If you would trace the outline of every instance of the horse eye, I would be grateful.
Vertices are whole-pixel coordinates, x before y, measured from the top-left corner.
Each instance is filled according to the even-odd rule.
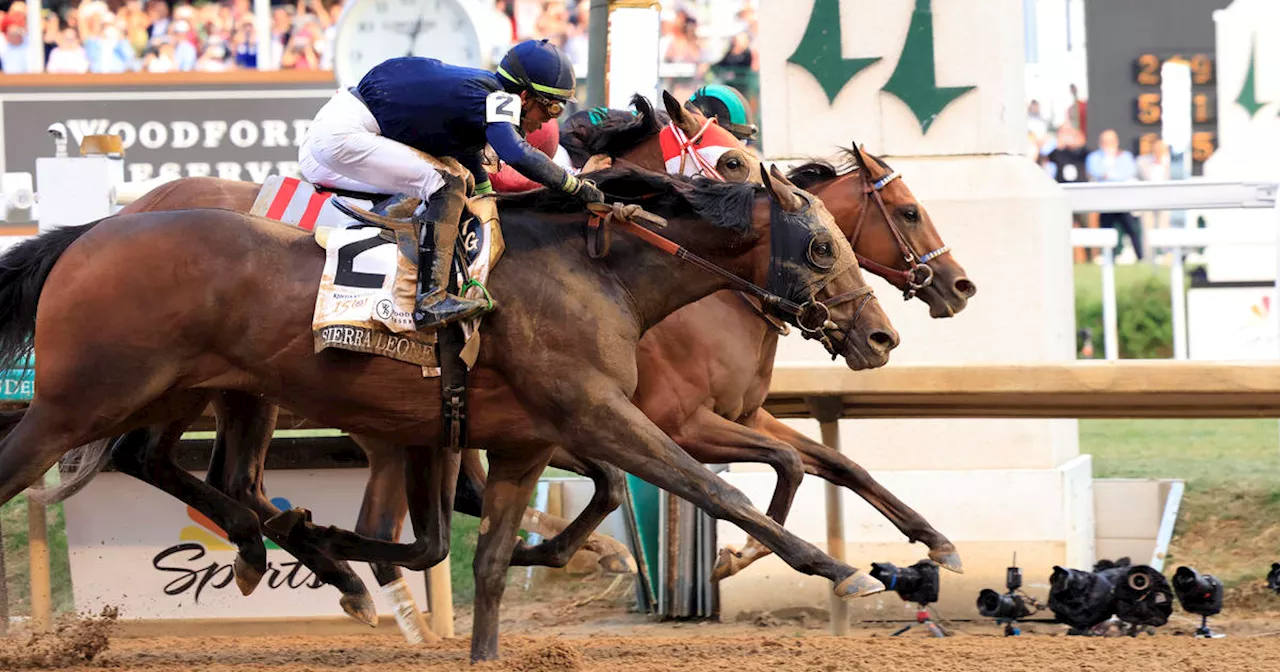
[[[912,207],[907,207],[903,213],[903,217],[909,222],[918,222],[920,218],[919,216],[919,212],[916,208]]]
[[[830,256],[833,252],[832,247],[830,243],[819,243],[816,247],[817,253],[824,256]]]
[[[740,159],[735,158],[731,158],[726,161],[726,168],[732,170],[736,170],[742,168],[742,163]]]

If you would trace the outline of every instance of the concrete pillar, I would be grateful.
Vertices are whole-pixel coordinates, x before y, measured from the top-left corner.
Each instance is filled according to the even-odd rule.
[[[1061,189],[1024,154],[1027,145],[1023,0],[920,0],[874,3],[845,0],[798,0],[761,3],[762,132],[766,153],[777,161],[829,156],[856,141],[897,168],[979,290],[964,312],[949,320],[932,320],[921,301],[904,302],[888,285],[874,278],[877,294],[903,336],[892,362],[1059,361],[1074,358],[1074,321],[1069,212]],[[1094,559],[1090,458],[1079,455],[1075,420],[841,421],[842,451],[866,468],[956,544],[967,569],[963,577],[943,572],[941,611],[951,617],[977,616],[974,601],[981,587],[1003,588],[1005,569],[1016,550],[1033,594],[1054,563],[1083,567]],[[729,619],[742,610],[826,605],[826,581],[802,579],[771,556],[721,585],[722,616]],[[845,492],[846,556],[854,566],[869,568],[873,560],[909,564],[927,555],[924,545],[908,545],[901,534],[860,499]],[[827,540],[820,482],[808,477],[786,526],[818,545]],[[777,364],[833,365],[821,347],[793,336],[780,343]],[[767,504],[774,477],[738,464],[730,476],[760,506]],[[853,615],[914,617],[895,594],[852,601]],[[745,536],[730,524],[719,525],[721,543],[737,543]],[[822,440],[816,420],[795,423],[815,440]]]

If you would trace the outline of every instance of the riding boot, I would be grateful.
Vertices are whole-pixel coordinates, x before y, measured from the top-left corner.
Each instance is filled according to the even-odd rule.
[[[446,293],[448,286],[461,216],[466,201],[461,190],[445,187],[433,195],[426,207],[415,219],[419,227],[419,293],[414,311],[415,324],[420,329],[437,327],[476,316],[490,309],[490,301],[483,299],[469,299]]]

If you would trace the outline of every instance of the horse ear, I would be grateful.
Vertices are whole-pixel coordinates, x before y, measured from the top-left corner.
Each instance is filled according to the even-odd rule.
[[[865,146],[858,145],[855,141],[852,152],[860,168],[866,171],[866,175],[873,180],[883,176],[884,171],[880,168],[880,164],[871,157],[865,150]]]
[[[677,99],[664,89],[662,94],[664,107],[673,122],[682,130],[687,134],[693,135],[699,131],[696,124],[689,114],[681,105]]]
[[[769,172],[773,179],[775,179],[787,186],[792,188],[796,188],[794,184],[781,172],[774,163],[770,168]]]
[[[761,167],[762,180],[772,200],[780,206],[784,211],[794,213],[803,208],[803,201],[792,191],[793,187],[777,169],[776,165],[772,165],[770,170],[766,170],[762,162]],[[773,178],[769,177],[772,172]]]

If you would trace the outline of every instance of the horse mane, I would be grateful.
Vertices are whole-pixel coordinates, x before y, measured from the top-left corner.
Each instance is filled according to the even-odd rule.
[[[793,169],[787,175],[788,179],[799,188],[807,190],[811,187],[854,172],[858,169],[858,158],[854,148],[842,148],[838,149],[843,159],[838,166],[824,160],[814,160]],[[892,168],[882,159],[878,156],[864,152],[868,156],[887,172],[893,172]]]
[[[636,113],[623,110],[612,110],[604,108],[594,108],[578,112],[565,121],[561,128],[560,145],[564,147],[575,167],[581,168],[593,155],[604,154],[614,157],[620,156],[661,131],[669,119],[667,115],[656,111],[644,96],[635,93],[630,102]]]
[[[718,227],[742,233],[751,231],[752,211],[759,186],[748,183],[731,183],[659,173],[632,166],[619,166],[592,173],[591,178],[606,195],[608,201],[640,205],[647,211],[666,218],[699,217]],[[560,190],[542,189],[527,192],[499,195],[499,205],[504,214],[518,210],[557,214],[583,213],[584,208],[579,197]]]

